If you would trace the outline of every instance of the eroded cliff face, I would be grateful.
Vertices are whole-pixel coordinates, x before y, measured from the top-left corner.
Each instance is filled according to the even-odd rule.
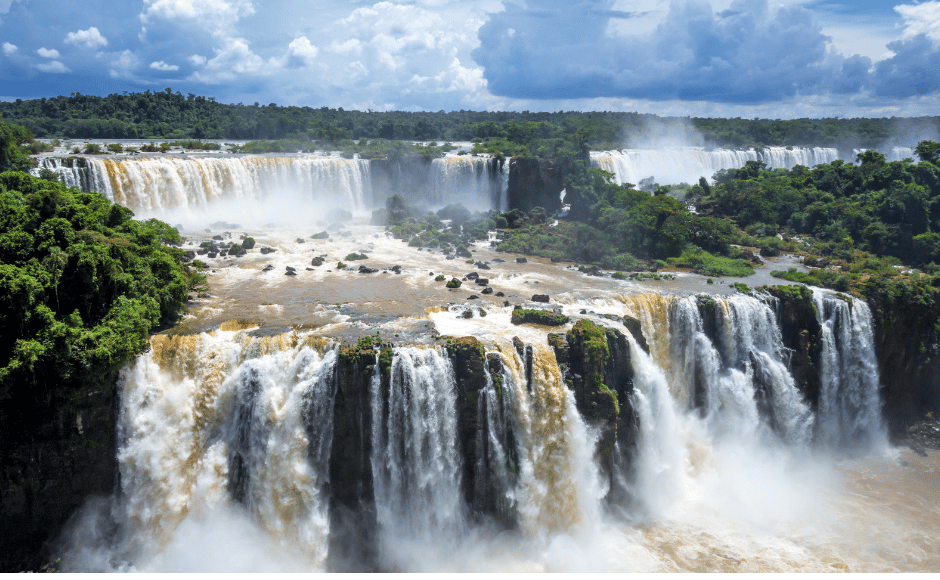
[[[565,175],[561,167],[554,160],[512,159],[510,162],[508,191],[509,205],[511,209],[517,208],[527,212],[536,207],[542,207],[549,213],[553,213],[558,210],[561,204],[559,195],[564,188]]]
[[[928,322],[932,317],[923,315],[925,306],[901,301],[891,301],[882,295],[869,303],[876,322],[875,333],[875,349],[878,356],[882,385],[883,413],[893,439],[902,440],[908,429],[931,414],[935,418],[940,417],[940,343],[937,330]]]
[[[579,320],[566,335],[549,334],[549,341],[563,370],[565,383],[573,390],[578,411],[587,422],[601,429],[597,445],[596,454],[604,475],[611,487],[613,499],[620,500],[623,490],[618,490],[613,476],[615,460],[628,465],[636,452],[639,418],[632,404],[633,384],[633,372],[630,350],[627,337],[617,329],[601,327],[587,320]],[[640,339],[645,341],[634,318],[626,317]]]
[[[53,397],[55,402],[44,407],[45,413],[32,418],[39,423],[28,440],[3,441],[3,487],[0,496],[0,547],[0,571],[38,570],[50,557],[49,545],[72,514],[91,496],[109,496],[115,491],[117,471],[116,450],[117,391],[113,378],[95,387],[65,392]]]

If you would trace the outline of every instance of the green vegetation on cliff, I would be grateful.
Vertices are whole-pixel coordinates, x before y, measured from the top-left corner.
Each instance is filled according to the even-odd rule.
[[[35,428],[74,395],[73,391],[111,384],[119,367],[148,347],[149,331],[159,325],[174,322],[184,309],[189,287],[204,283],[205,278],[184,266],[185,252],[171,246],[181,241],[176,230],[157,220],[135,221],[130,210],[112,203],[99,194],[67,189],[62,184],[8,169],[22,167],[21,159],[3,159],[0,176],[0,325],[4,330],[0,342],[0,427],[4,444],[0,454],[15,453],[15,442],[35,438]],[[0,121],[0,133],[10,129]],[[10,468],[9,456],[2,463]]]

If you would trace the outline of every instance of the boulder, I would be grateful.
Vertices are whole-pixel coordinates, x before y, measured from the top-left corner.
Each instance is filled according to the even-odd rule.
[[[330,235],[327,231],[324,231],[320,232],[309,237],[312,239],[329,239]]]
[[[490,285],[489,284],[489,279],[485,278],[479,278],[479,276],[476,280],[477,285],[484,286]]]
[[[311,266],[313,266],[318,267],[323,265],[324,261],[324,259],[320,257],[314,257],[311,261]]]
[[[517,257],[516,260],[517,263],[526,263],[529,261],[524,257]]]
[[[493,289],[490,287],[485,287],[481,292],[482,294],[487,295],[491,294],[493,293]]]
[[[549,303],[550,301],[549,295],[544,295],[536,294],[532,296],[531,301],[534,302],[545,303]]]
[[[490,266],[485,263],[477,261],[475,264],[476,267],[481,270],[491,270]]]
[[[361,264],[358,270],[360,274],[368,274],[377,273],[379,269],[373,268],[371,268]]]

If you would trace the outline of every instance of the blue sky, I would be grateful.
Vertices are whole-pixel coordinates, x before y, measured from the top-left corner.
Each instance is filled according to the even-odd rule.
[[[322,2],[298,0],[82,0],[0,0],[0,99],[32,98],[77,92],[104,95],[112,92],[173,89],[217,98],[221,102],[270,103],[386,110],[622,110],[674,115],[788,118],[806,116],[898,116],[935,115],[940,109],[940,1],[717,0],[420,0],[408,2]]]

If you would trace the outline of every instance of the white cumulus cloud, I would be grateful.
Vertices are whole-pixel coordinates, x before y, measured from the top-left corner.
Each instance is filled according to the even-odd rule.
[[[913,5],[900,5],[893,8],[903,17],[904,24],[903,40],[909,40],[921,34],[925,34],[929,38],[936,42],[940,41],[940,1],[932,1]]]
[[[86,30],[80,30],[68,33],[64,41],[67,44],[81,45],[87,48],[92,49],[106,46],[108,43],[107,39],[101,34],[97,27],[91,27]]]
[[[139,16],[145,31],[148,24],[159,21],[190,22],[197,25],[213,34],[224,35],[229,33],[234,25],[242,18],[255,13],[255,8],[250,0],[144,0],[145,9]]]
[[[203,69],[192,74],[190,80],[213,84],[217,84],[234,81],[243,75],[263,75],[272,72],[272,66],[276,67],[276,63],[270,63],[253,53],[245,40],[241,39],[230,39],[225,46],[217,50],[215,57],[206,60]]]
[[[177,71],[180,67],[177,65],[172,65],[168,64],[163,61],[152,62],[149,66],[152,69],[162,71]]]
[[[64,64],[58,61],[53,60],[48,62],[43,63],[36,65],[36,68],[43,72],[52,73],[57,73],[59,74],[72,72]]]
[[[4,42],[2,45],[2,50],[3,54],[7,56],[11,56],[18,51],[18,47],[8,42]]]
[[[131,50],[126,50],[121,53],[119,57],[109,63],[109,73],[111,77],[115,78],[132,79],[136,79],[134,72],[139,66],[139,59]]]
[[[308,66],[312,64],[319,51],[317,47],[311,44],[309,40],[306,36],[302,36],[293,40],[289,45],[286,65],[290,67],[299,67]]]
[[[57,50],[53,49],[49,49],[42,47],[36,51],[38,55],[44,58],[56,59],[60,58],[60,54]]]

